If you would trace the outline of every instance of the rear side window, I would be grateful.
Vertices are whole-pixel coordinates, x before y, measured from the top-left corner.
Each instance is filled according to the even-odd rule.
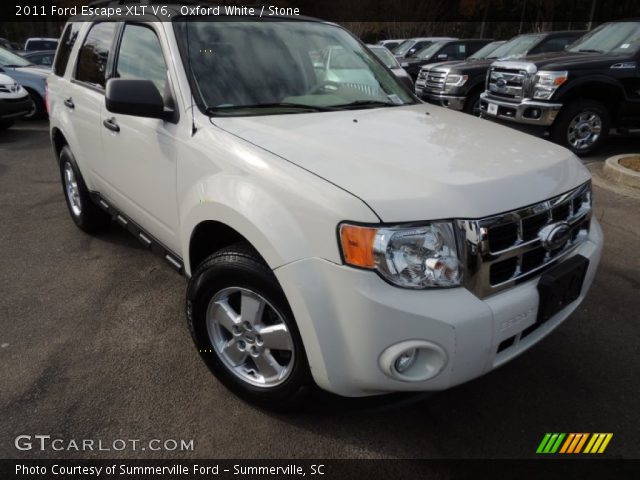
[[[86,39],[79,52],[76,73],[76,80],[104,88],[105,87],[107,63],[114,36],[116,25],[114,22],[104,22],[93,25],[86,38]]]
[[[72,49],[77,39],[81,23],[70,23],[66,28],[62,36],[53,68],[53,73],[58,76],[63,76],[71,54]]]

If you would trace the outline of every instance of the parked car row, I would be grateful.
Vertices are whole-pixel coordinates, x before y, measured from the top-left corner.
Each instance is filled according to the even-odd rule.
[[[421,99],[441,106],[518,127],[529,132],[548,137],[579,155],[590,154],[605,142],[611,129],[626,133],[640,129],[640,21],[620,21],[605,24],[588,33],[584,31],[560,31],[519,35],[505,42],[494,42],[462,39],[432,42],[429,46],[413,54],[401,64],[415,80],[415,93]],[[436,62],[449,58],[450,52],[470,53],[475,49],[475,53],[460,61]]]
[[[46,80],[49,75],[55,56],[58,40],[50,38],[31,38],[26,41],[23,52],[14,50],[12,44],[3,38],[0,42],[0,130],[4,130],[12,126],[15,121],[22,118],[27,119],[40,119],[46,117]]]

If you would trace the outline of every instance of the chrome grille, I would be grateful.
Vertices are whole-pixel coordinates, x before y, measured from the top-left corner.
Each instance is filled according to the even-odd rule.
[[[440,71],[436,70],[429,70],[426,79],[426,88],[430,90],[435,90],[439,91],[444,90],[445,85],[445,81],[447,74],[447,72]]]
[[[488,92],[493,96],[515,101],[520,100],[525,97],[526,82],[527,76],[527,72],[522,70],[517,71],[492,67],[489,71],[488,75],[487,88]]]
[[[591,218],[591,184],[589,182],[571,191],[548,200],[524,208],[477,220],[458,220],[458,227],[464,242],[464,256],[466,263],[465,286],[480,298],[488,296],[527,280],[549,268],[577,247],[587,237]],[[570,230],[570,235],[567,241],[554,247],[545,246],[539,232],[545,227],[566,222]]]

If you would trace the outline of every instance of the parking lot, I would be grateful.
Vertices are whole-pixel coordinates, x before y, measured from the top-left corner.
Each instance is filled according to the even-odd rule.
[[[0,412],[1,421],[0,456],[7,457],[256,458],[532,458],[544,432],[612,432],[614,436],[605,454],[609,457],[637,457],[640,434],[638,410],[640,363],[638,341],[640,334],[640,200],[595,186],[595,213],[602,223],[606,240],[602,264],[587,300],[559,329],[527,353],[489,375],[453,389],[432,395],[390,397],[383,400],[348,400],[317,394],[307,412],[279,416],[250,407],[222,387],[205,367],[194,348],[186,326],[183,304],[186,281],[161,259],[147,251],[134,238],[114,224],[107,234],[92,238],[76,229],[67,212],[45,122],[23,123],[0,134],[0,363]],[[14,437],[23,434],[43,434],[69,439],[194,439],[193,452],[47,452],[15,450]],[[638,149],[638,139],[613,138],[605,152],[584,161],[597,166],[606,156]]]

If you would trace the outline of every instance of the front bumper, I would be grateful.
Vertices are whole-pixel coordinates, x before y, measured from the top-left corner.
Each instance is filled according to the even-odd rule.
[[[481,94],[480,108],[483,116],[490,118],[495,118],[529,125],[546,126],[552,125],[558,113],[562,107],[562,104],[536,101],[528,99],[524,99],[517,103],[496,99],[484,93]],[[495,113],[490,112],[492,108],[495,109]]]
[[[567,318],[583,300],[593,280],[600,259],[603,240],[602,232],[597,220],[593,219],[589,236],[571,255],[581,255],[589,259],[589,266],[579,298],[556,315],[524,337],[521,333],[535,323],[538,309],[537,278],[495,295],[480,299],[464,288],[415,291],[391,286],[374,273],[336,264],[317,258],[304,259],[278,268],[275,273],[290,303],[298,324],[314,379],[321,388],[345,396],[361,396],[398,391],[419,391],[442,390],[475,378],[509,361],[543,338]],[[389,349],[399,343],[413,341],[432,345],[443,353],[444,363],[431,379],[419,381],[405,381],[394,378],[384,372],[381,363]],[[500,344],[515,337],[510,347],[498,350]]]
[[[20,98],[0,99],[0,120],[6,120],[22,118],[33,110],[33,102],[28,94]]]
[[[462,96],[458,96],[441,94],[435,94],[425,91],[422,96],[431,103],[455,110],[462,111],[464,108],[466,97]]]

